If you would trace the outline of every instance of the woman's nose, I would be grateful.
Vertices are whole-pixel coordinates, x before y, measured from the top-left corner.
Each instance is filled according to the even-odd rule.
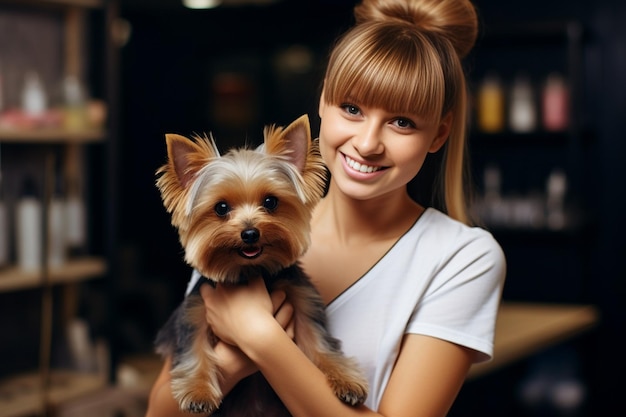
[[[384,147],[382,139],[382,132],[377,126],[371,123],[364,123],[358,134],[353,139],[353,145],[360,155],[364,156],[373,155],[377,155],[383,153]]]

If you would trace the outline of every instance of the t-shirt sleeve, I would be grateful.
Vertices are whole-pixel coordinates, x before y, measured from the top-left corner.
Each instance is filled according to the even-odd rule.
[[[477,352],[475,363],[492,359],[496,319],[506,272],[506,261],[501,248],[489,232],[476,228],[474,233],[466,238],[452,240],[450,249],[439,248],[438,252],[447,254],[438,265],[430,289],[415,309],[407,327],[406,333],[422,334],[443,339],[473,349]]]

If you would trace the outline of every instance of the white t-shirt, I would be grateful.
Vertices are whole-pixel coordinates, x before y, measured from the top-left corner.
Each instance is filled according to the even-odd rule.
[[[420,334],[435,337],[477,350],[476,362],[490,359],[493,353],[493,343],[496,317],[505,276],[506,265],[503,251],[490,233],[480,228],[467,226],[430,207],[404,236],[363,276],[327,306],[328,323],[331,334],[342,342],[342,349],[346,355],[357,359],[370,384],[370,393],[365,405],[376,411],[387,384],[405,334]],[[200,275],[195,270],[187,287],[190,292]]]

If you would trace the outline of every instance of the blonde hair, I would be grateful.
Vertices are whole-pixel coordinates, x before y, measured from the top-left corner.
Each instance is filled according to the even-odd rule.
[[[434,122],[439,122],[447,113],[452,113],[452,125],[445,149],[445,160],[439,177],[443,209],[453,218],[466,223],[470,223],[468,211],[466,146],[465,141],[467,125],[467,96],[465,76],[460,60],[467,55],[474,45],[478,29],[478,21],[475,9],[469,0],[364,0],[354,8],[356,25],[339,39],[330,56],[324,80],[324,91],[323,98],[327,103],[337,105],[349,98],[363,105],[384,108],[392,112],[418,114]]]

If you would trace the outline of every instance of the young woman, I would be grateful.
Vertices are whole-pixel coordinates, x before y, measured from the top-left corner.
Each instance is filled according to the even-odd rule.
[[[472,48],[477,34],[477,17],[470,0],[365,0],[355,8],[356,25],[339,40],[330,57],[319,106],[320,123],[319,148],[331,174],[328,193],[315,210],[312,222],[312,246],[300,260],[325,300],[331,333],[341,341],[345,354],[356,358],[369,379],[370,393],[365,405],[356,408],[344,404],[333,395],[324,376],[292,342],[291,305],[281,305],[285,294],[268,294],[261,280],[239,288],[202,286],[207,320],[221,341],[217,346],[224,363],[223,388],[226,392],[245,376],[260,369],[294,417],[407,416],[446,416],[472,363],[487,360],[492,356],[495,321],[505,275],[505,260],[500,247],[488,232],[471,224],[468,214],[465,180],[466,85],[461,60]],[[410,198],[406,185],[417,176],[428,154],[440,151],[445,154],[440,181],[435,183],[433,201],[440,197],[441,208],[424,207]],[[148,416],[177,415],[169,386],[169,364],[167,360],[151,394]]]

